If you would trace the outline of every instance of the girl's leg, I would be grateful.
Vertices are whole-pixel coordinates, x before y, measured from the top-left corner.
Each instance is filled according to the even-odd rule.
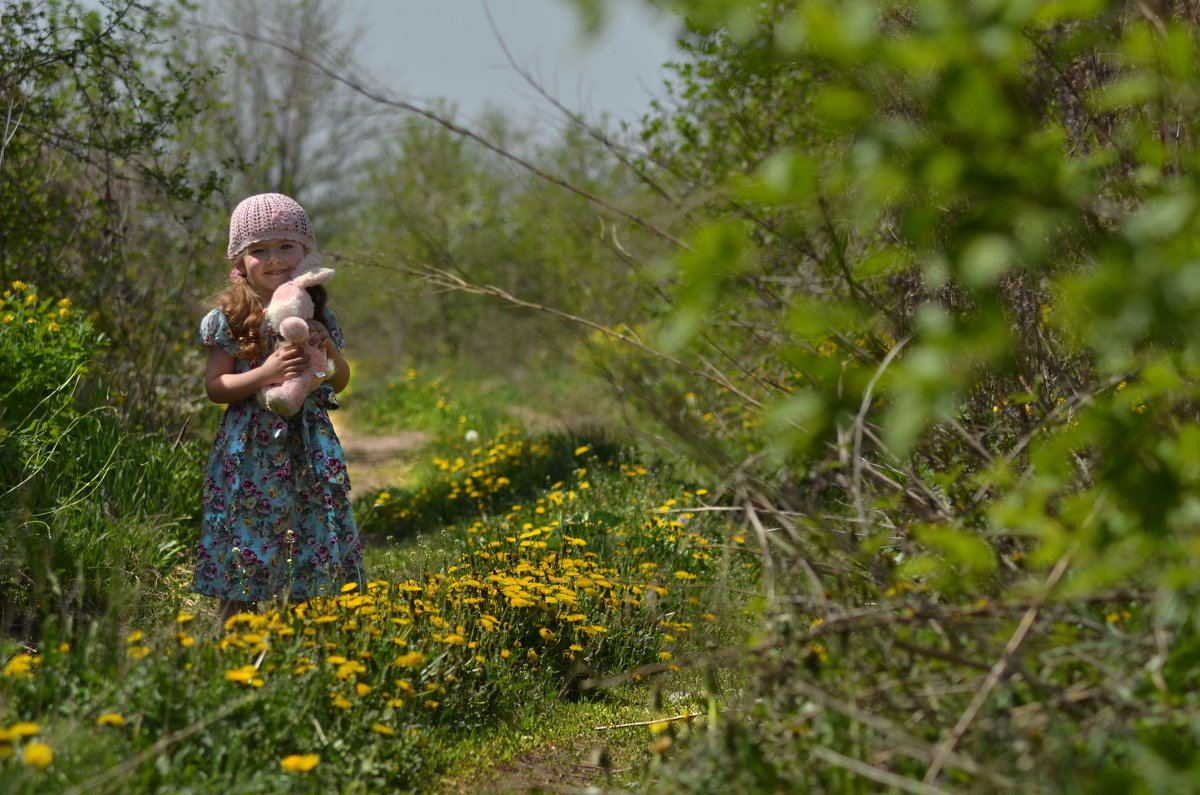
[[[229,599],[220,599],[219,616],[222,626],[231,617],[238,613],[247,612],[252,613],[257,611],[257,603],[252,601],[245,601]]]

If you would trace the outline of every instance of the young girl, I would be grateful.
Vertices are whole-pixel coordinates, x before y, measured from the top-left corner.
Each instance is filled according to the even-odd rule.
[[[283,194],[267,193],[243,199],[231,215],[228,251],[231,286],[220,295],[220,304],[201,320],[200,342],[209,349],[205,386],[210,400],[227,405],[210,454],[203,489],[203,517],[192,591],[219,598],[222,620],[266,598],[286,597],[294,602],[325,594],[336,594],[346,582],[363,583],[361,547],[348,496],[350,488],[342,449],[326,411],[337,408],[336,393],[346,388],[351,372],[340,352],[344,341],[337,319],[327,307],[324,287],[309,288],[316,310],[309,341],[324,346],[335,374],[308,396],[301,411],[287,419],[262,407],[254,397],[260,388],[303,373],[308,359],[301,347],[279,346],[263,316],[275,288],[320,259],[310,219],[300,205]]]

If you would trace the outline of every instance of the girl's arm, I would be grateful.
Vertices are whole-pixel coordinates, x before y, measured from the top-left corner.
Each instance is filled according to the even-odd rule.
[[[318,320],[309,321],[311,331],[309,343],[319,347],[323,346],[329,360],[334,364],[334,374],[328,381],[334,389],[335,393],[339,393],[345,389],[350,379],[350,367],[334,343],[326,326]]]
[[[328,380],[333,388],[335,393],[339,393],[343,391],[349,383],[350,377],[350,369],[348,364],[331,340],[326,343],[325,348],[327,354],[327,358],[335,364],[335,370],[333,376]]]
[[[210,347],[205,382],[207,395],[214,403],[231,404],[249,397],[263,387],[283,381],[302,373],[307,366],[308,358],[302,346],[280,346],[269,356],[262,365],[243,373],[235,373],[235,360],[231,355],[216,347]]]

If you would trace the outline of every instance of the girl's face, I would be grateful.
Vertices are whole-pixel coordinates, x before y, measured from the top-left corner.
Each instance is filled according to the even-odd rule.
[[[304,253],[303,246],[295,241],[279,239],[269,239],[252,243],[244,254],[239,268],[248,279],[264,302],[268,301],[276,288],[291,278],[293,272]]]

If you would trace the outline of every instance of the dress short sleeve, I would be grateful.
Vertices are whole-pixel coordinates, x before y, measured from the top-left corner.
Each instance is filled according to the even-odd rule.
[[[335,346],[340,352],[344,346],[344,333],[336,316],[330,308],[325,308],[324,313],[326,327]]]
[[[204,316],[201,322],[199,336],[201,344],[206,347],[216,347],[232,356],[236,354],[239,348],[233,337],[226,318],[221,308],[217,307]]]

